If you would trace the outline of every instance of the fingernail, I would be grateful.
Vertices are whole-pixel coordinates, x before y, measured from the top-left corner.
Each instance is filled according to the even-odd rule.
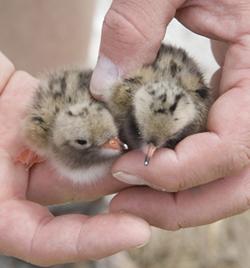
[[[166,189],[156,185],[148,183],[147,185],[153,189],[159,191],[164,192],[168,191]]]
[[[148,241],[144,242],[144,243],[139,245],[134,248],[138,249],[141,248],[147,245],[148,243]]]
[[[121,74],[120,70],[119,69],[110,59],[106,57],[101,55],[98,61],[94,71],[91,79],[90,90],[93,95],[98,97],[100,99],[105,101],[109,98],[111,91],[110,89],[116,81],[120,78]]]
[[[113,176],[120,181],[124,182],[128,184],[137,185],[144,185],[148,184],[142,179],[134,175],[124,172],[118,171],[120,172],[113,173]]]

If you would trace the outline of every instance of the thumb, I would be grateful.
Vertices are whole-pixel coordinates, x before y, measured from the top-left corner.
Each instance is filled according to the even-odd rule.
[[[175,15],[176,10],[185,0],[158,0],[154,1],[132,0],[122,1],[124,0],[114,0],[104,20],[98,61],[92,77],[91,86],[91,91],[93,95],[105,100],[108,95],[108,90],[113,83],[117,81],[120,77],[125,76],[130,72],[144,64],[149,64],[155,59],[157,52],[164,37],[167,25]]]

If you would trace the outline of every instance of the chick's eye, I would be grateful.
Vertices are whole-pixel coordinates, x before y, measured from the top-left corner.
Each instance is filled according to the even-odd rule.
[[[75,140],[76,143],[80,145],[86,145],[87,143],[87,141],[83,139],[79,139]]]
[[[78,150],[80,150],[87,149],[90,145],[88,140],[83,139],[79,138],[80,139],[75,139],[70,141],[69,145]]]

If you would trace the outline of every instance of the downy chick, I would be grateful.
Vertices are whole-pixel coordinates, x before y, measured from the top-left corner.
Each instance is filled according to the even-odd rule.
[[[53,73],[42,79],[38,88],[34,95],[33,102],[27,113],[24,125],[24,134],[28,147],[46,159],[50,159],[52,163],[62,175],[76,181],[92,181],[101,177],[107,172],[112,162],[127,146],[121,143],[118,138],[118,130],[110,113],[101,102],[97,102],[89,93],[89,85],[92,72],[79,70],[65,70]]]
[[[189,135],[199,132],[205,131],[208,112],[210,106],[213,100],[213,91],[206,85],[202,74],[198,66],[193,59],[188,56],[186,52],[182,49],[167,45],[162,45],[159,51],[156,59],[151,65],[143,67],[135,72],[126,79],[118,83],[113,87],[111,95],[108,105],[113,114],[120,129],[120,135],[124,141],[128,144],[129,148],[146,150],[145,166],[147,165],[156,148],[165,147],[173,149],[177,143]]]

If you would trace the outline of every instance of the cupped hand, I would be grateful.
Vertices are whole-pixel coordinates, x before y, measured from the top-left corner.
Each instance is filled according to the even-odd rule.
[[[114,191],[123,185],[112,180],[111,176],[91,186],[78,185],[74,187],[70,181],[62,178],[55,173],[47,162],[37,165],[29,171],[20,164],[15,164],[13,160],[24,144],[22,139],[21,130],[22,119],[33,92],[37,84],[37,80],[24,72],[16,72],[9,60],[0,53],[0,153],[0,253],[13,256],[35,264],[45,266],[69,262],[76,262],[81,260],[96,259],[113,254],[119,251],[144,244],[149,239],[150,231],[146,222],[134,216],[123,213],[117,213],[105,214],[92,217],[81,215],[70,215],[54,217],[43,204],[51,204],[69,201],[73,199],[89,199],[110,192]]]
[[[114,0],[105,20],[98,64],[92,79],[92,88],[94,95],[106,98],[109,84],[121,76],[125,76],[133,68],[152,61],[165,33],[166,26],[175,15],[186,27],[199,34],[224,42],[226,49],[222,54],[215,53],[221,66],[218,73],[220,78],[217,84],[219,96],[210,111],[208,119],[207,132],[190,136],[180,142],[174,150],[162,149],[156,152],[148,167],[143,166],[144,156],[139,150],[131,152],[120,158],[113,167],[113,175],[120,180],[132,184],[146,184],[163,192],[140,186],[125,190],[116,196],[111,205],[111,211],[123,210],[139,215],[154,225],[169,229],[206,224],[243,211],[249,208],[250,192],[250,171],[249,167],[250,153],[250,61],[250,23],[248,19],[250,15],[250,1],[204,0],[176,1],[128,1]],[[107,76],[107,84],[101,82]]]

